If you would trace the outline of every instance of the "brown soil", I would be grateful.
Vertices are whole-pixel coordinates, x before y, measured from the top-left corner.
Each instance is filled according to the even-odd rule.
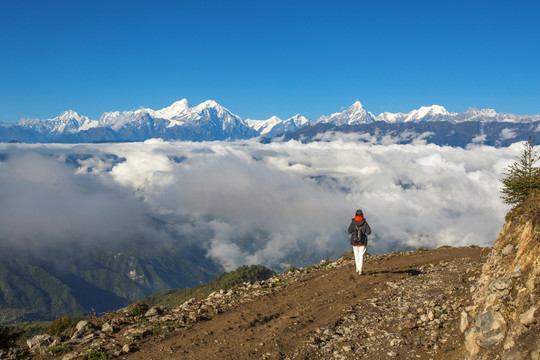
[[[451,262],[463,267],[463,276],[459,278],[445,278],[445,271],[440,272],[442,288],[429,289],[436,295],[444,293],[446,297],[463,299],[464,307],[468,300],[468,285],[453,286],[453,284],[468,282],[465,272],[467,268],[477,274],[482,260],[489,250],[476,247],[466,247],[367,257],[365,264],[366,275],[356,275],[351,261],[349,266],[338,267],[305,273],[301,279],[268,294],[239,305],[235,305],[206,321],[201,321],[180,329],[164,338],[150,337],[137,344],[138,348],[135,352],[119,356],[123,359],[135,360],[196,359],[245,359],[328,358],[340,358],[335,354],[322,355],[315,345],[311,346],[310,341],[320,335],[323,329],[332,329],[344,321],[344,315],[368,306],[370,299],[385,296],[380,290],[388,288],[388,282],[401,284],[423,273],[425,268]],[[463,355],[463,338],[455,317],[448,320],[454,324],[445,327],[451,340],[445,348],[424,349],[419,342],[407,337],[414,334],[416,324],[402,335],[405,346],[398,349],[395,355],[387,355],[387,348],[373,354],[369,359],[396,357],[420,359],[452,359]],[[380,307],[374,310],[390,317],[393,310]],[[414,348],[414,355],[407,355],[407,348]],[[359,358],[353,353],[341,358]],[[429,294],[417,294],[427,298]],[[403,319],[395,319],[398,324]],[[358,342],[368,341],[359,338]],[[422,334],[415,338],[421,340]]]

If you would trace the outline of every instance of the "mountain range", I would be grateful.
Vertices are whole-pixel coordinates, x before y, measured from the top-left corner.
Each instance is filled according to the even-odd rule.
[[[50,142],[71,143],[124,141],[142,141],[152,138],[160,138],[169,140],[205,141],[247,139],[260,136],[267,139],[287,134],[286,139],[306,139],[306,134],[310,134],[309,139],[316,139],[321,132],[351,132],[374,135],[375,133],[381,138],[396,138],[396,142],[403,143],[421,136],[429,142],[434,142],[443,145],[464,145],[477,142],[498,146],[525,139],[530,135],[534,135],[540,131],[540,115],[517,115],[506,113],[499,113],[491,109],[477,109],[471,108],[461,113],[449,112],[440,105],[425,106],[407,113],[397,113],[383,112],[377,116],[366,110],[359,101],[354,102],[351,106],[343,111],[311,120],[299,114],[284,120],[274,116],[266,120],[242,119],[211,99],[193,107],[184,99],[160,110],[143,108],[133,111],[117,111],[103,113],[96,121],[69,109],[53,119],[22,119],[16,124],[0,124],[0,141],[36,143]],[[464,131],[468,134],[457,141],[445,142],[444,138]]]

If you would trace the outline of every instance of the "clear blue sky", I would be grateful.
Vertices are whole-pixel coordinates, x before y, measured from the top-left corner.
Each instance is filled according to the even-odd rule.
[[[275,114],[284,119],[299,113],[311,118],[339,111],[359,99],[371,113],[406,111],[425,105],[439,104],[451,111],[463,111],[469,107],[488,108],[518,114],[540,114],[540,4],[536,1],[340,1],[260,0],[238,1],[198,1],[0,0],[0,122],[13,122],[22,117],[53,118],[68,108],[95,119],[105,111],[132,110],[142,106],[159,109],[185,97],[192,105],[211,98],[243,118],[265,119]]]

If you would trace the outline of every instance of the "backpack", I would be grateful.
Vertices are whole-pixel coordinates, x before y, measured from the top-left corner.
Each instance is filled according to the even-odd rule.
[[[365,244],[366,242],[366,238],[367,238],[366,234],[362,231],[362,227],[357,225],[355,225],[356,230],[355,233],[356,241],[354,242],[361,244]]]

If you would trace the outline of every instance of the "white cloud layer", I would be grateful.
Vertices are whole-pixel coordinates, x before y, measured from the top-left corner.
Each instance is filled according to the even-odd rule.
[[[410,145],[375,145],[351,139],[307,143],[291,142],[263,144],[252,141],[203,143],[148,141],[144,143],[65,145],[0,145],[0,226],[0,242],[43,243],[81,238],[88,241],[129,238],[136,235],[159,239],[164,233],[145,225],[145,216],[149,215],[166,220],[169,233],[181,247],[183,241],[193,241],[206,249],[207,255],[229,270],[243,264],[258,263],[273,266],[292,256],[315,251],[324,254],[338,253],[349,247],[346,229],[356,209],[361,207],[373,230],[370,240],[370,252],[375,253],[406,247],[436,247],[442,245],[491,245],[502,225],[507,207],[501,203],[498,190],[504,170],[522,150],[521,144],[499,149],[483,146],[473,146],[467,149],[426,145],[420,141]]]

